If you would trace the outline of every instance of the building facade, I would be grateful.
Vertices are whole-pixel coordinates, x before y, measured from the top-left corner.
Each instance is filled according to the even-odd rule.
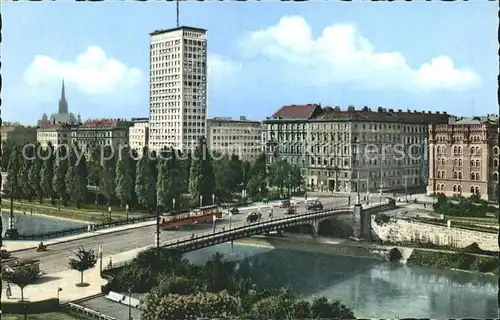
[[[129,146],[138,152],[138,154],[142,154],[143,148],[148,146],[149,138],[149,118],[132,118],[133,125],[129,128]]]
[[[58,148],[61,145],[71,145],[71,135],[72,125],[66,124],[46,124],[38,127],[36,131],[37,140],[41,145],[42,147],[46,147],[50,143],[54,148]]]
[[[6,141],[10,141],[17,145],[22,145],[26,143],[32,143],[36,142],[37,136],[36,127],[24,126],[17,123],[3,123],[0,129],[1,137],[2,142]]]
[[[71,143],[76,144],[82,148],[88,149],[92,146],[102,147],[105,146],[110,146],[117,150],[121,147],[125,146],[129,144],[129,129],[133,123],[129,121],[121,119],[97,119],[93,120],[88,120],[78,126],[71,127]]]
[[[429,179],[427,189],[428,194],[442,193],[447,196],[460,195],[467,197],[477,193],[484,200],[497,201],[500,152],[498,145],[498,116],[489,115],[484,117],[462,118],[453,119],[447,124],[439,124],[429,125],[429,157],[430,161],[429,172]]]
[[[198,142],[199,138],[206,136],[207,94],[207,47],[206,30],[184,26],[167,30],[160,30],[150,33],[150,104],[149,127],[150,134],[149,145],[152,150],[159,150],[166,146],[181,150],[192,149]]]
[[[243,160],[252,160],[259,156],[262,151],[262,125],[260,121],[255,121],[249,120],[242,115],[237,121],[231,118],[224,118],[220,117],[207,120],[207,142],[210,150],[214,151],[220,154],[229,155],[236,154]]]
[[[426,175],[426,153],[425,149],[428,132],[427,127],[430,123],[447,123],[448,114],[387,109],[380,107],[373,111],[367,107],[356,109],[351,106],[344,110],[328,107],[323,108],[318,104],[300,105],[284,106],[265,121],[266,127],[266,150],[269,165],[280,159],[286,159],[291,164],[300,167],[304,174],[306,187],[311,190],[338,192],[389,192],[398,190],[423,188],[427,186]]]

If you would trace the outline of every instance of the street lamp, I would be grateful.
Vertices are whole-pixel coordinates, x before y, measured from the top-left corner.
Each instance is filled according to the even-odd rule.
[[[103,265],[103,248],[101,244],[99,247],[99,252],[100,268],[100,272],[102,275]]]
[[[215,194],[212,194],[212,204],[215,205]]]
[[[57,292],[57,298],[59,304],[60,302],[60,293],[63,289],[59,286],[58,285]]]
[[[172,203],[173,207],[172,205],[173,210],[174,212],[176,207],[175,204],[176,206],[176,202],[175,198],[172,199]]]
[[[202,207],[203,205],[203,195],[200,195],[199,199],[200,197],[200,205],[198,206]]]
[[[109,219],[111,222],[112,216],[112,210],[111,206],[108,206]]]
[[[216,218],[215,214],[211,217],[213,217],[213,233],[215,233],[216,227]]]
[[[126,204],[126,219],[129,220],[129,206],[130,205]]]
[[[231,225],[232,217],[232,213],[233,212],[229,211],[229,230],[231,230]]]
[[[129,320],[132,320],[131,309],[131,290],[129,287],[128,293],[129,297],[128,310]]]

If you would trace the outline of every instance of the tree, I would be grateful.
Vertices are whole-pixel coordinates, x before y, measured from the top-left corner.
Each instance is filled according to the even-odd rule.
[[[41,145],[37,143],[34,150],[35,151],[34,158],[31,163],[30,170],[28,176],[29,183],[34,194],[38,199],[39,203],[43,203],[44,194],[43,190],[41,186],[42,177],[41,176],[41,172],[43,164],[42,156],[43,156]]]
[[[216,188],[219,199],[220,197],[231,199],[231,195],[235,192],[241,190],[241,186],[243,185],[243,162],[239,159],[237,155],[232,155],[229,159],[225,157],[214,163],[214,173],[216,184]]]
[[[279,188],[281,194],[283,192],[283,188],[290,187],[290,180],[289,175],[291,171],[291,167],[289,163],[285,160],[279,160],[271,165],[270,172],[270,184],[275,187]]]
[[[38,265],[26,263],[27,264],[22,264],[13,268],[2,268],[1,277],[8,282],[12,283],[16,285],[20,288],[21,292],[21,301],[24,301],[24,290],[28,285],[32,284],[42,276],[43,272],[39,270]]]
[[[235,283],[233,276],[234,272],[234,267],[232,263],[224,259],[224,256],[220,253],[216,251],[211,257],[203,266],[202,271],[207,287],[207,291],[212,292],[220,292],[226,290],[233,291]]]
[[[32,200],[33,196],[35,196],[34,191],[31,185],[29,179],[29,174],[35,152],[34,151],[34,146],[28,145],[23,148],[22,155],[21,168],[17,174],[18,180],[18,185],[20,186],[20,190],[24,196],[28,201]]]
[[[191,198],[191,206],[194,207],[206,205],[210,203],[215,190],[215,180],[213,167],[206,141],[206,138],[202,137],[199,141],[194,153],[191,163],[189,187],[189,191]],[[200,204],[200,195],[202,197],[202,201]]]
[[[80,281],[79,285],[82,286],[84,285],[83,280],[83,273],[87,270],[93,268],[97,262],[97,257],[94,251],[91,249],[86,250],[83,246],[80,246],[76,252],[74,252],[76,258],[70,258],[68,265],[72,269],[80,272]]]
[[[0,160],[1,162],[0,166],[1,170],[1,171],[5,172],[8,170],[8,166],[10,158],[10,156],[14,148],[15,144],[12,140],[13,139],[6,139],[8,140],[3,140],[1,143],[2,156]]]
[[[247,188],[250,195],[254,196],[258,194],[262,196],[266,193],[267,187],[267,177],[266,156],[263,152],[255,160],[249,170],[249,174],[247,174],[248,178]]]
[[[138,203],[151,212],[155,208],[156,204],[156,177],[154,176],[155,172],[153,170],[148,149],[144,147],[141,159],[137,162],[136,177],[135,191],[137,196]]]
[[[56,166],[53,183],[53,189],[55,193],[59,196],[59,198],[62,202],[63,206],[67,206],[68,198],[67,190],[66,185],[66,174],[68,170],[68,149],[64,146],[59,146],[56,152],[56,159],[55,164]]]
[[[196,281],[187,278],[182,276],[178,276],[172,275],[166,274],[168,275],[163,275],[155,289],[156,293],[161,296],[171,294],[185,295],[190,294],[196,293],[198,291],[198,287]]]
[[[54,174],[54,149],[50,141],[44,153],[45,157],[41,171],[41,177],[40,186],[42,190],[44,196],[51,199],[51,205],[55,205],[55,196],[53,188]]]
[[[77,208],[80,208],[80,204],[85,200],[87,189],[88,182],[87,179],[87,172],[85,161],[86,163],[85,155],[81,153],[81,149],[75,144],[71,149],[69,153],[68,164],[69,167],[66,173],[66,177],[65,181],[67,190],[72,200]]]
[[[18,182],[18,173],[20,170],[22,162],[22,156],[18,146],[14,146],[10,155],[7,170],[7,177],[5,186],[6,190],[9,194],[17,195],[19,198],[20,188]]]
[[[101,178],[99,184],[99,188],[101,192],[106,198],[108,207],[111,206],[112,201],[115,196],[116,188],[116,157],[113,156],[113,149],[109,146],[105,146],[103,152],[103,159],[105,159],[103,165]]]
[[[176,319],[182,320],[193,319],[235,319],[240,313],[240,300],[223,292],[217,294],[211,293],[206,293],[202,292],[190,295],[178,295],[176,294],[162,295],[152,292],[146,296],[141,320]]]
[[[134,186],[134,165],[133,160],[130,153],[131,152],[130,148],[123,148],[116,167],[116,196],[120,201],[122,206],[130,205],[131,202],[134,196],[135,189]]]
[[[158,161],[158,176],[156,180],[156,185],[157,199],[158,205],[166,209],[171,207],[173,196],[172,163],[170,157],[165,151]]]
[[[295,165],[293,166],[292,166],[290,171],[289,174],[289,187],[293,190],[302,187],[304,182],[303,178],[302,173],[299,167]]]

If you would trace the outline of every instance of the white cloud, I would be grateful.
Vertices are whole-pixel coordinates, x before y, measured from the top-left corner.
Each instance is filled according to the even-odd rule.
[[[91,46],[82,54],[78,55],[75,61],[58,61],[50,57],[46,56],[37,55],[34,59],[29,67],[24,74],[24,78],[27,84],[34,87],[46,84],[60,83],[61,79],[64,78],[66,82],[74,84],[81,91],[87,94],[93,95],[106,94],[112,94],[122,89],[128,89],[137,86],[143,79],[143,73],[137,68],[131,68],[119,61],[113,58],[107,57],[103,49],[97,46]]]
[[[207,58],[208,76],[208,83],[210,87],[227,87],[231,85],[235,79],[236,74],[240,71],[242,67],[241,63],[236,62],[217,54],[209,54]]]
[[[296,69],[297,75],[304,81],[305,76],[310,83],[328,83],[337,82],[352,83],[367,89],[401,89],[411,91],[426,91],[443,89],[452,90],[463,90],[478,85],[482,79],[473,70],[466,68],[457,68],[449,57],[445,56],[436,57],[416,68],[409,66],[402,52],[377,52],[374,46],[370,41],[359,34],[354,25],[346,24],[334,24],[325,28],[319,37],[313,38],[311,28],[303,18],[298,16],[289,16],[281,19],[279,23],[264,30],[252,32],[242,43],[244,51],[251,55],[261,55],[266,57],[283,59]]]

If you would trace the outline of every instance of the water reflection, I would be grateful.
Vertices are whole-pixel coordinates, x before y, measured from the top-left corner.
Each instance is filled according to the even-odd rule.
[[[266,248],[235,245],[233,254],[228,256],[230,249],[229,243],[189,253],[187,257],[194,262],[202,262],[217,250],[225,254],[231,261],[248,257],[251,264],[257,267],[253,277],[255,282],[262,287],[290,285],[295,292],[307,298],[324,295],[332,299],[338,299],[353,309],[358,317],[374,318],[419,317],[442,318],[461,318],[465,317],[486,318],[496,317],[496,294],[497,278],[491,276],[412,266],[387,263],[375,260],[334,255],[290,250],[273,250]]]
[[[21,235],[28,235],[45,233],[49,232],[58,231],[79,227],[84,225],[83,223],[67,220],[52,218],[36,215],[32,215],[29,213],[24,214],[15,214],[14,216],[16,220],[16,227]],[[2,234],[8,228],[9,222],[9,213],[2,210],[1,215],[3,226]]]

